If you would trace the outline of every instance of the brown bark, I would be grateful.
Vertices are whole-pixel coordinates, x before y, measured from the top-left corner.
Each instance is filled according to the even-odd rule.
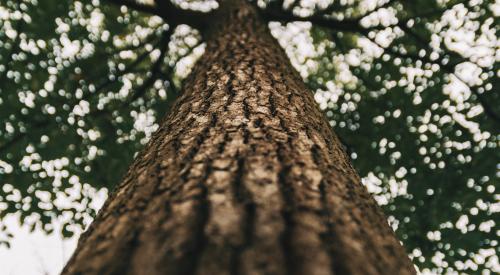
[[[110,197],[94,222],[82,237],[74,254],[62,274],[415,274],[412,265],[375,202],[366,191],[324,116],[318,109],[312,95],[290,64],[284,52],[270,34],[265,23],[251,6],[243,2],[220,10],[208,35],[206,51],[185,83],[184,93],[141,154],[136,159],[122,183]]]

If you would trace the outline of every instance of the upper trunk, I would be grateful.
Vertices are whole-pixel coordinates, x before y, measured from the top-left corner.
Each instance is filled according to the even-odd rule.
[[[220,9],[208,34],[206,51],[185,83],[184,93],[141,154],[136,159],[122,183],[110,197],[94,222],[81,238],[77,250],[63,272],[68,274],[413,274],[415,270],[375,202],[368,194],[324,116],[318,109],[312,95],[293,68],[284,52],[270,34],[265,23],[250,5],[242,1]]]

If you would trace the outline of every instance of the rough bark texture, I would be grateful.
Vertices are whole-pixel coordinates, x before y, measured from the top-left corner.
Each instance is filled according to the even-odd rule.
[[[312,95],[290,64],[285,54],[251,6],[243,3],[221,10],[208,36],[206,51],[185,83],[184,93],[143,152],[138,156],[122,183],[110,197],[94,222],[80,240],[77,250],[62,274],[401,274],[414,274],[413,267],[377,205],[366,191],[324,116],[318,109]]]

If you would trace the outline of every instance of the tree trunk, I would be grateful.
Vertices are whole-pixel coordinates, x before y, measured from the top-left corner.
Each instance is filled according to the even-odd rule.
[[[184,92],[142,153],[134,161],[122,183],[109,198],[93,223],[80,240],[76,251],[64,270],[63,274],[360,274],[415,274],[413,267],[381,211],[365,189],[323,114],[319,111],[311,93],[293,68],[284,52],[270,34],[265,23],[250,4],[241,1],[236,5],[222,6],[208,32],[206,51],[185,82]]]

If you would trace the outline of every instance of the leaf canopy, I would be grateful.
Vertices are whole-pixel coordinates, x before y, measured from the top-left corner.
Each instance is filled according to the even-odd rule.
[[[342,140],[366,186],[384,208],[390,222],[419,268],[440,273],[456,271],[469,273],[498,272],[498,243],[500,152],[499,42],[497,37],[500,2],[491,0],[396,0],[304,1],[259,1],[260,8],[270,21],[270,30],[283,46],[294,65],[314,92],[317,102]],[[63,221],[63,236],[69,236],[89,223],[100,206],[96,197],[118,183],[134,156],[158,127],[158,121],[168,110],[191,67],[204,50],[202,35],[195,29],[154,13],[155,1],[109,0],[76,1],[40,0],[0,0],[0,199],[0,221],[8,215],[18,214],[22,223],[51,233],[53,220]],[[215,2],[175,1],[175,7],[211,10],[217,6]],[[4,225],[0,231],[0,245],[7,244],[11,235]]]

